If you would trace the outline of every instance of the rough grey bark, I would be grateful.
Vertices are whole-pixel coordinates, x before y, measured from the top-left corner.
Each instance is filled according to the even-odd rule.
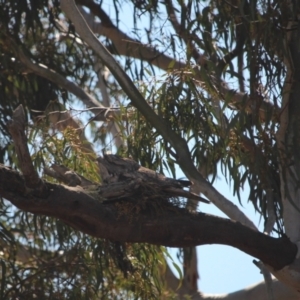
[[[23,177],[19,173],[1,165],[0,170],[0,195],[8,200],[20,209],[36,214],[41,214],[58,218],[73,227],[92,236],[123,242],[145,242],[172,247],[185,247],[208,244],[221,244],[233,246],[259,259],[278,270],[291,263],[295,258],[298,248],[285,237],[276,239],[253,230],[237,222],[201,213],[190,213],[183,209],[162,201],[161,195],[146,202],[140,200],[142,191],[136,189],[136,196],[127,197],[113,201],[102,201],[93,197],[94,191],[90,193],[79,187],[70,187],[44,182],[50,195],[44,198],[35,196],[35,190],[27,188]],[[102,193],[103,198],[106,193]]]

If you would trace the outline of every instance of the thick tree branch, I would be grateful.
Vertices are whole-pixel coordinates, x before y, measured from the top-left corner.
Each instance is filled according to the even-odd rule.
[[[172,247],[184,247],[208,244],[221,244],[233,246],[259,259],[276,269],[280,269],[294,261],[298,248],[285,237],[276,239],[253,230],[237,222],[201,213],[190,213],[183,209],[173,206],[166,205],[162,210],[143,209],[143,203],[138,212],[130,213],[130,201],[136,208],[141,202],[132,198],[119,202],[102,202],[93,198],[81,188],[73,188],[45,182],[50,192],[49,197],[43,198],[36,197],[34,191],[28,191],[23,178],[19,173],[0,164],[0,195],[10,201],[20,209],[36,214],[41,214],[58,218],[75,228],[92,236],[123,242],[145,242]],[[156,202],[154,198],[150,203]]]

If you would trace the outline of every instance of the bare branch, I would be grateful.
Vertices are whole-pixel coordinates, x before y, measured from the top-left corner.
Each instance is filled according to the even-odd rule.
[[[274,295],[273,288],[272,284],[273,284],[271,273],[269,271],[264,265],[261,261],[255,261],[254,259],[253,263],[260,269],[262,274],[263,274],[266,285],[266,289],[268,300],[274,300]]]
[[[24,132],[25,130],[25,114],[22,105],[19,105],[13,113],[12,120],[10,120],[7,126],[9,131],[12,136],[21,170],[23,174],[25,179],[26,185],[29,188],[35,189],[38,195],[46,195],[48,192],[46,187],[43,182],[39,177],[33,166],[29,152],[27,144],[27,139]]]

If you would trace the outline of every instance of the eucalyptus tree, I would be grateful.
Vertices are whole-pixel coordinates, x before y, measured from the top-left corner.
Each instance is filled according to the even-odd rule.
[[[176,298],[211,299],[198,291],[196,245],[221,244],[232,246],[259,259],[258,265],[264,273],[266,283],[219,298],[228,299],[297,299],[299,288],[298,242],[300,238],[300,204],[298,187],[299,159],[299,67],[299,1],[217,1],[120,1],[107,2],[94,0],[8,1],[0,0],[0,96],[1,163],[0,174],[1,218],[1,298],[80,298],[96,299],[139,298],[143,299]],[[250,200],[264,221],[264,230],[260,233],[255,225],[243,212],[212,185],[220,170],[233,182],[233,193],[238,195],[240,203]],[[177,279],[166,263],[167,252],[165,246],[178,247],[183,258],[183,274],[175,263],[181,278]],[[227,215],[227,220],[198,212],[198,200],[207,203],[207,199]],[[175,181],[153,173],[149,169],[176,178],[180,169],[188,179]],[[249,185],[249,195],[245,200],[240,193],[245,184]],[[121,157],[106,155],[107,150],[115,152]],[[117,162],[114,168],[107,162],[114,158]],[[270,272],[278,279],[272,281]],[[126,171],[122,166],[126,162]]]

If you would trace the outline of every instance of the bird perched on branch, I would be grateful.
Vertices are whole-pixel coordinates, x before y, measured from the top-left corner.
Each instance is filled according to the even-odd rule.
[[[104,155],[102,159],[102,157],[98,157],[97,160],[99,165],[100,173],[101,177],[104,182],[109,182],[113,181],[112,179],[118,175],[137,171],[141,166],[135,161],[131,159],[127,158],[123,158],[117,155]]]
[[[131,159],[127,158],[123,158],[117,155],[105,155],[102,157],[97,158],[98,163],[102,180],[104,184],[108,184],[128,180],[135,180],[139,182],[143,182],[154,187],[175,197],[184,197],[197,200],[206,203],[210,203],[209,201],[195,194],[183,189],[192,185],[191,181],[185,180],[179,180],[167,177],[154,171],[144,167],[140,165],[135,161]]]

